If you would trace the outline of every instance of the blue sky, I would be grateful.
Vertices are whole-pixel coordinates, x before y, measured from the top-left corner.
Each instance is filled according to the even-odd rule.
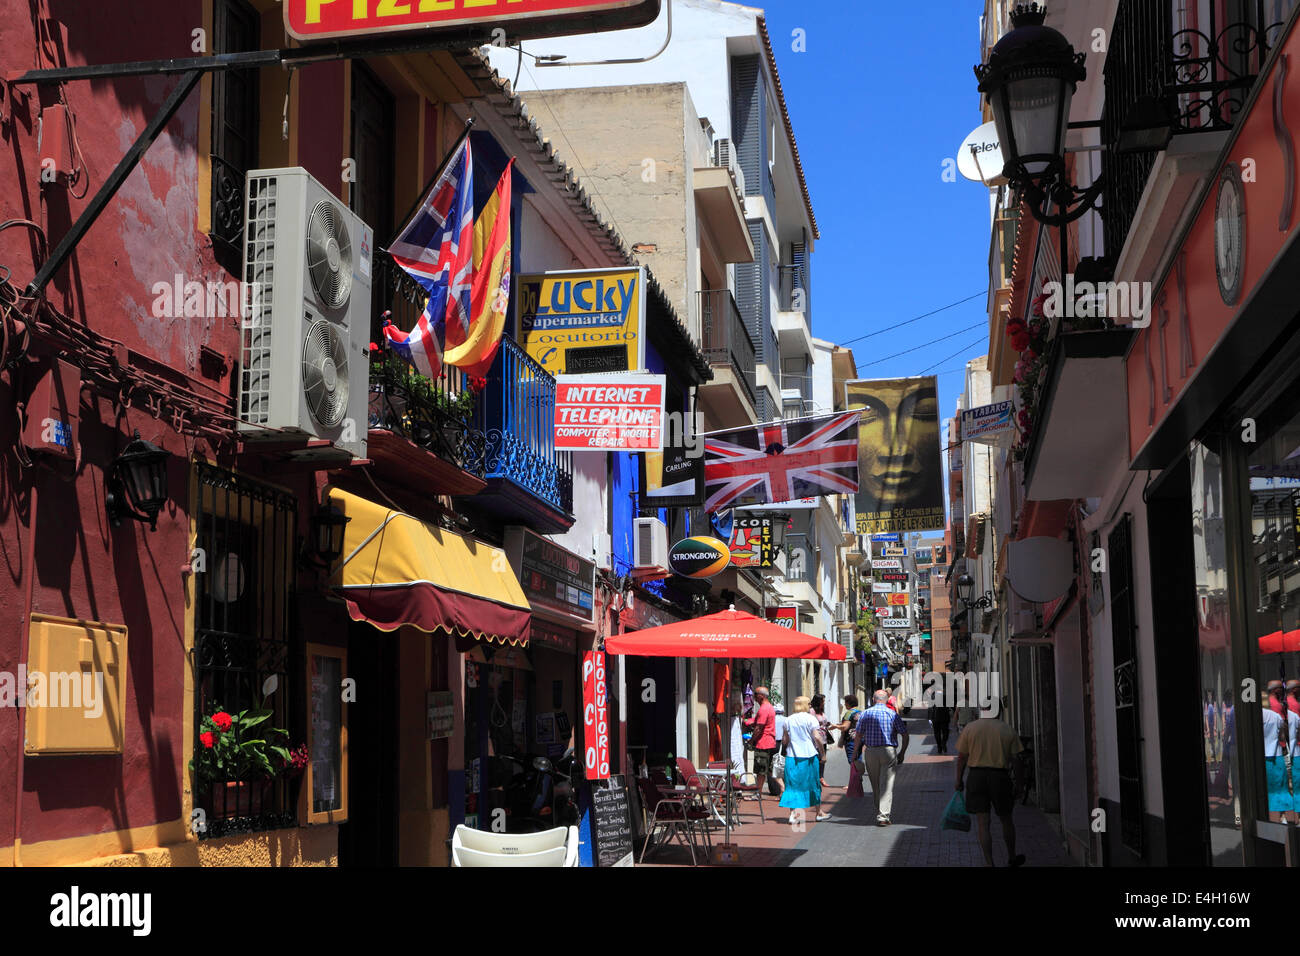
[[[945,417],[951,415],[961,388],[964,361],[986,353],[989,218],[988,189],[958,176],[956,182],[943,182],[943,159],[954,158],[961,141],[981,122],[973,66],[979,59],[979,2],[952,0],[930,5],[812,0],[766,0],[767,20],[821,236],[813,258],[814,336],[851,346],[863,377],[889,377],[939,372],[940,403]],[[891,326],[978,293],[971,301],[896,330]],[[867,364],[982,323],[979,327],[880,364]],[[793,52],[792,30],[806,30],[806,52]],[[891,331],[855,342],[848,341],[882,329]]]

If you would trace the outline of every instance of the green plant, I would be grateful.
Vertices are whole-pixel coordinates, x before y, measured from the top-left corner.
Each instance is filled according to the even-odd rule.
[[[382,381],[386,394],[402,396],[406,401],[401,426],[409,429],[414,422],[437,423],[444,419],[467,424],[473,412],[475,399],[474,392],[467,388],[455,393],[436,387],[434,382],[416,371],[391,350],[385,350],[376,358],[372,358],[372,377]]]
[[[217,706],[211,715],[204,717],[200,725],[199,744],[189,765],[192,772],[201,780],[213,782],[247,780],[271,777],[293,765],[294,758],[287,746],[288,732],[265,725],[274,713],[269,709],[245,710],[233,715]]]

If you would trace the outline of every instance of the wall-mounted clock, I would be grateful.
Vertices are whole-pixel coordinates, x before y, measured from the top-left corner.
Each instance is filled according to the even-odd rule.
[[[1215,205],[1215,267],[1220,292],[1225,305],[1235,305],[1241,293],[1244,268],[1244,235],[1245,217],[1244,200],[1240,170],[1234,163],[1227,163],[1220,174]]]

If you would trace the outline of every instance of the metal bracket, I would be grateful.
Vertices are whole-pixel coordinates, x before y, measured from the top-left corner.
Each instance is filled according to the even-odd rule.
[[[97,219],[144,154],[198,83],[203,74],[197,70],[190,70],[182,79],[109,176],[42,266],[26,290],[27,296],[38,297],[69,257],[77,245]]]

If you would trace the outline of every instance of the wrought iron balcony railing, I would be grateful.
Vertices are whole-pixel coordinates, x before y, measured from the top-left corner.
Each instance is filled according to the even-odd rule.
[[[432,452],[469,474],[482,478],[485,472],[485,442],[483,432],[472,424],[476,400],[464,373],[456,367],[445,366],[437,377],[431,380],[415,373],[385,348],[372,357],[370,376],[369,428],[391,431]],[[386,252],[377,249],[374,260],[375,296],[379,305],[388,305],[386,311],[395,325],[403,331],[413,329],[424,309],[424,291],[397,266]]]
[[[572,453],[555,450],[554,434],[556,381],[513,340],[504,338],[476,410],[474,424],[486,438],[486,477],[506,479],[566,515],[572,515],[573,494]]]
[[[1268,57],[1299,0],[1218,0],[1203,4],[1169,0],[1120,0],[1108,45],[1104,70],[1105,106],[1102,117],[1102,141],[1117,144],[1122,125],[1140,100],[1155,101],[1169,118],[1174,136],[1228,130],[1235,124]],[[1122,154],[1112,148],[1103,152],[1102,169],[1108,183],[1102,213],[1108,248],[1117,256],[1125,239],[1157,155],[1153,152]]]
[[[711,365],[730,366],[738,380],[742,381],[750,402],[755,400],[755,370],[756,358],[755,345],[745,325],[732,293],[727,289],[699,291],[697,296],[701,325],[701,337],[704,354]]]

